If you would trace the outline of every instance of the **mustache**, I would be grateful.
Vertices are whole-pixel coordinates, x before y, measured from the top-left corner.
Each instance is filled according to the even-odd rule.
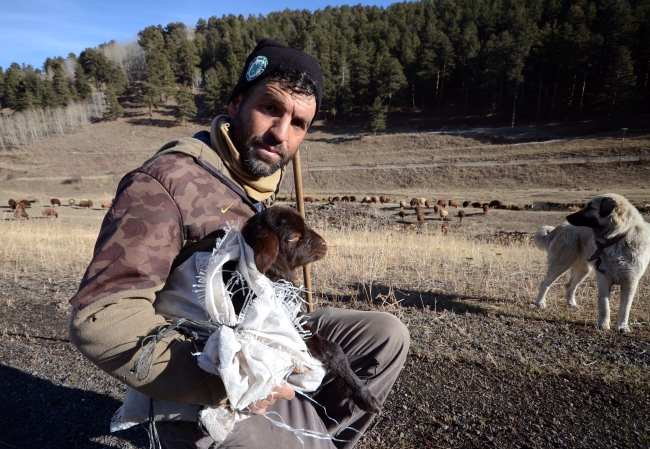
[[[266,135],[258,136],[253,138],[251,143],[256,144],[260,144],[260,143],[273,148],[281,146],[282,142],[278,141],[273,135],[268,134]]]

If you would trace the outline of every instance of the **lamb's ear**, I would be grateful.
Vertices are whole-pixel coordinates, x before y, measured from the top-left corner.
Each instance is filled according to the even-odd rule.
[[[263,274],[274,264],[277,259],[279,251],[279,240],[275,233],[264,226],[255,226],[254,230],[246,227],[243,231],[244,239],[254,251],[254,259],[258,271]]]
[[[599,214],[601,218],[604,218],[610,215],[612,212],[618,205],[615,199],[613,198],[605,197],[607,198],[603,198],[600,205]]]

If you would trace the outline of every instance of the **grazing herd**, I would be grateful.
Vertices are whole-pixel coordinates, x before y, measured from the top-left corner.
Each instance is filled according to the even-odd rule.
[[[9,198],[8,203],[9,207],[13,210],[13,219],[29,219],[29,215],[25,209],[31,208],[34,203],[39,203],[41,206],[41,213],[43,217],[50,218],[58,218],[58,212],[53,208],[62,206],[61,200],[58,198],[51,198],[50,203],[51,207],[43,207],[39,197],[35,197],[31,200],[25,199],[14,200]],[[93,201],[89,199],[82,199],[78,202],[74,199],[68,199],[68,207],[88,208],[89,209],[93,207]],[[108,209],[112,206],[112,202],[102,202],[101,207],[104,210]]]
[[[461,226],[468,213],[463,209],[470,207],[481,209],[484,216],[492,209],[519,211],[533,209],[533,205],[508,205],[499,200],[494,200],[488,203],[484,202],[461,201],[454,199],[447,200],[443,199],[433,200],[425,198],[419,198],[413,197],[411,200],[399,200],[399,210],[397,214],[402,222],[405,223],[409,215],[408,209],[411,209],[418,224],[420,225],[426,221],[427,213],[426,209],[433,209],[433,213],[440,217],[441,231],[444,235],[451,231],[451,217],[449,209],[454,208],[458,210],[455,216],[459,218]],[[327,202],[331,204],[338,202],[353,202],[357,201],[356,196],[331,196],[320,199],[313,196],[304,196],[304,203]],[[369,196],[361,197],[360,203],[375,204],[387,204],[393,202],[386,195],[379,196]],[[295,200],[292,198],[284,198],[289,201]]]

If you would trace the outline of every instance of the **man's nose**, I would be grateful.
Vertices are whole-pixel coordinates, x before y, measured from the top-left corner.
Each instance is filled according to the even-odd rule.
[[[272,126],[269,130],[276,140],[281,143],[287,141],[289,137],[290,128],[291,124],[291,117],[284,115],[275,119]]]

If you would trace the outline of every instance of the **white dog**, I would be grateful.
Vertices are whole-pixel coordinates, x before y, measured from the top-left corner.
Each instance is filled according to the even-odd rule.
[[[610,329],[610,311],[609,302],[613,285],[621,285],[621,296],[617,322],[617,330],[629,333],[628,318],[632,303],[638,284],[646,269],[650,260],[650,223],[645,222],[638,210],[623,197],[616,194],[604,194],[593,199],[581,210],[566,217],[570,224],[563,224],[555,228],[544,226],[535,233],[534,240],[537,247],[548,252],[547,263],[548,269],[547,276],[541,284],[536,304],[539,308],[546,306],[545,298],[549,288],[564,272],[571,269],[570,279],[566,286],[567,302],[569,306],[577,307],[574,294],[577,287],[595,266],[598,289],[598,327],[602,329]]]

